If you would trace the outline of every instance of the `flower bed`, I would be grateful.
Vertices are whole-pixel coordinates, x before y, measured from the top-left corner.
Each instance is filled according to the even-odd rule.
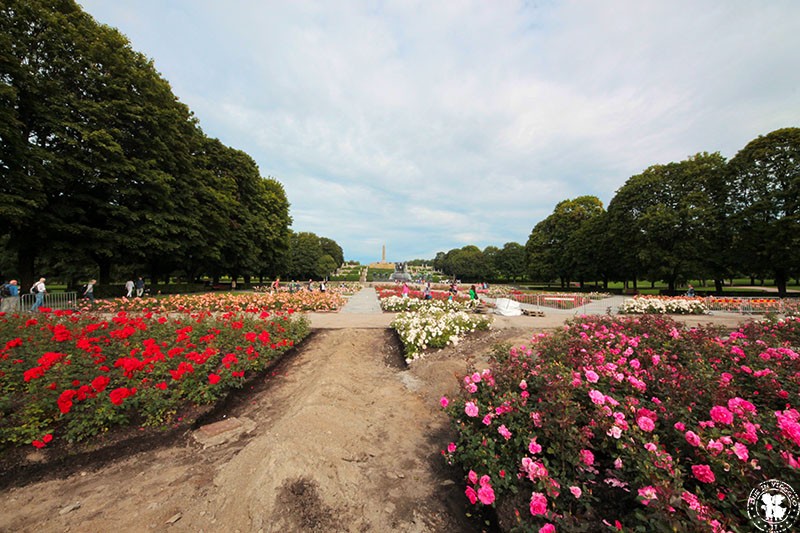
[[[624,314],[693,314],[697,315],[702,314],[706,314],[710,311],[702,298],[680,297],[650,296],[637,296],[633,298],[625,300],[619,308],[619,313]]]
[[[464,377],[464,393],[456,399],[441,398],[459,436],[443,452],[448,462],[460,464],[467,473],[465,495],[476,507],[494,506],[503,529],[529,531],[592,531],[620,529],[626,531],[742,531],[751,529],[746,512],[748,493],[762,481],[776,478],[797,486],[800,475],[800,414],[796,408],[800,391],[800,319],[750,324],[723,338],[713,329],[686,329],[669,318],[652,315],[641,317],[582,317],[557,333],[537,335],[531,348],[520,347],[494,354],[490,368]]]
[[[452,311],[469,311],[475,309],[479,304],[478,300],[461,299],[457,300],[449,300],[445,298],[435,298],[430,300],[426,300],[413,297],[403,298],[401,296],[391,295],[380,299],[380,305],[383,310],[389,312],[402,312],[415,311],[424,308],[437,308]]]
[[[377,290],[380,301],[394,297],[402,297],[402,289],[397,287],[379,287]],[[431,290],[431,300],[440,301],[445,301],[450,300],[451,295],[448,291],[436,290]],[[408,295],[408,299],[413,299],[420,300],[424,299],[424,291],[416,289],[410,289]],[[468,302],[470,298],[467,292],[459,292],[451,299],[458,302]]]
[[[199,311],[225,312],[251,310],[266,311],[283,310],[304,311],[337,311],[343,306],[344,298],[338,292],[300,291],[293,293],[283,291],[275,293],[210,293],[191,295],[172,295],[164,297],[129,298],[119,298],[108,300],[97,300],[93,306],[82,300],[80,303],[82,311],[96,314],[124,312],[133,313],[149,312],[162,313],[184,312],[188,310]]]
[[[361,290],[362,284],[358,282],[328,282],[326,290],[327,293],[337,293],[341,295],[352,295]],[[283,293],[292,294],[304,292],[319,292],[319,284],[315,282],[316,291],[307,291],[305,283],[288,282],[283,281],[280,285],[278,292]],[[257,293],[269,293],[274,292],[272,285],[264,285],[262,286],[253,286],[253,291]],[[298,290],[291,293],[290,283],[294,283]]]
[[[404,346],[407,364],[420,357],[426,349],[442,348],[450,344],[457,344],[463,335],[478,330],[490,329],[491,318],[473,315],[462,311],[451,311],[431,305],[419,308],[418,311],[399,313],[389,326],[397,331]]]
[[[153,312],[137,315],[120,312],[108,321],[95,315],[67,312],[45,312],[32,316],[0,316],[0,449],[21,445],[45,446],[87,440],[111,427],[129,424],[157,426],[169,423],[181,406],[212,403],[232,388],[241,386],[247,378],[262,370],[273,360],[308,334],[307,320],[285,313],[273,313],[252,309],[217,313],[184,311],[170,317]]]

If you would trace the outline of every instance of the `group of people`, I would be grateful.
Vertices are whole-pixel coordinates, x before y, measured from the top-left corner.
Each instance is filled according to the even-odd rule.
[[[6,283],[0,284],[0,313],[13,313],[20,311],[20,288],[18,280],[12,279]],[[47,290],[45,277],[41,277],[29,288],[29,293],[34,295],[34,300],[29,311],[34,312],[43,306]],[[91,279],[87,284],[83,286],[81,293],[81,297],[95,303],[95,298],[94,289],[97,282],[95,279]],[[135,287],[138,296],[141,296],[144,290],[144,283],[141,276],[137,282],[130,281],[125,285],[130,298]]]
[[[20,311],[20,300],[19,283],[15,278],[0,286],[0,297],[2,297],[2,302],[0,302],[0,312],[5,313],[12,313]],[[47,291],[45,283],[46,279],[42,277],[33,284],[29,290],[30,293],[35,295],[34,302],[30,310],[32,312],[37,310],[44,304],[44,296]]]
[[[144,293],[145,285],[144,281],[142,277],[138,277],[135,281],[129,280],[125,283],[126,297],[129,298],[133,297],[134,289],[136,293],[136,297],[142,297]]]

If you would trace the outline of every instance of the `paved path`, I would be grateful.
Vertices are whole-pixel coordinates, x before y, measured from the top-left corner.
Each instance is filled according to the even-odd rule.
[[[376,290],[372,287],[364,287],[357,293],[349,298],[345,305],[340,312],[344,314],[382,314],[383,312],[381,308]]]
[[[387,329],[397,313],[382,312],[374,287],[366,287],[350,298],[341,311],[334,313],[306,313],[312,329]],[[520,328],[536,331],[559,328],[569,319],[582,315],[605,315],[610,310],[612,314],[617,314],[619,306],[626,297],[613,296],[606,299],[594,301],[586,305],[574,309],[562,310],[524,304],[520,307],[544,311],[545,317],[518,316],[512,317],[493,315],[492,329]],[[706,324],[713,324],[733,328],[750,318],[737,314],[716,312],[712,315],[670,315],[673,319],[691,326]]]

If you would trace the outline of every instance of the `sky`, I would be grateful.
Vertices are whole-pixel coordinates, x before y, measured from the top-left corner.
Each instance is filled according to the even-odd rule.
[[[388,261],[434,258],[437,252],[470,245],[500,247],[509,242],[525,244],[533,227],[549,215],[559,201],[585,195],[597,196],[606,206],[626,180],[652,165],[680,161],[699,152],[720,152],[728,160],[752,140],[782,127],[800,127],[800,2],[793,0],[606,0],[602,1],[420,0],[377,1],[155,0],[77,0],[99,22],[119,29],[170,83],[176,96],[193,111],[206,135],[253,156],[263,176],[278,179],[286,190],[295,232],[308,231],[337,241],[348,260],[379,261],[384,244]]]

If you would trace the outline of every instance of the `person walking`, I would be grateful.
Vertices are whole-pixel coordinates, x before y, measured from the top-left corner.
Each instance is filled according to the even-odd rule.
[[[408,298],[410,290],[408,285],[407,282],[403,282],[402,287],[402,297],[404,298]]]
[[[95,300],[93,288],[96,283],[96,279],[92,279],[86,286],[83,294],[83,298],[89,299],[91,304],[94,304]]]
[[[469,290],[469,294],[470,300],[476,300],[478,299],[476,287],[475,285],[472,285]]]
[[[126,295],[127,298],[131,298],[135,287],[134,282],[133,280],[129,280],[125,283]]]
[[[44,300],[44,296],[46,293],[46,288],[45,284],[46,278],[42,277],[31,287],[30,293],[35,294],[35,300],[32,306],[30,311],[33,312],[37,311],[43,304]]]
[[[0,305],[0,313],[16,313],[19,309],[19,289],[17,280],[12,279],[6,284],[2,286],[2,291],[3,297],[2,302]]]
[[[141,298],[144,292],[144,289],[145,285],[142,277],[138,277],[135,283],[136,295],[137,297]]]

